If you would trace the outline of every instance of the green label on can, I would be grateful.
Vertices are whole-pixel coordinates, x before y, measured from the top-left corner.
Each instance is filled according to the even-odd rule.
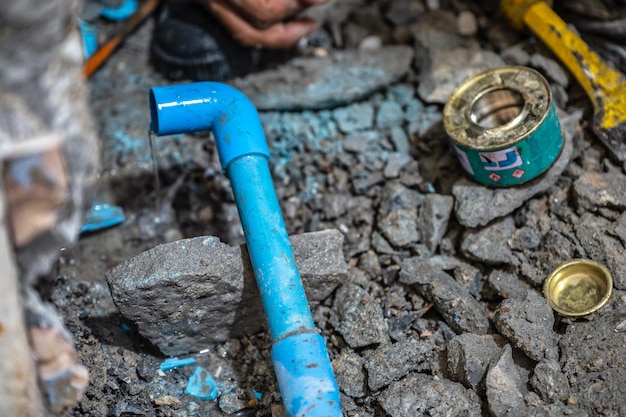
[[[506,146],[495,149],[487,149],[475,150],[455,142],[454,146],[461,165],[474,180],[483,184],[494,186],[508,186],[521,184],[537,177],[545,172],[559,156],[563,145],[563,140],[559,122],[554,105],[552,104],[547,116],[538,128],[526,137]]]

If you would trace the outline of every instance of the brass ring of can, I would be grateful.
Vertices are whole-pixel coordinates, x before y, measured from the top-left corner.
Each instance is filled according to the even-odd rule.
[[[553,309],[564,316],[584,316],[596,311],[606,304],[611,296],[613,284],[612,276],[606,267],[594,261],[586,259],[574,259],[559,265],[547,278],[544,282],[543,289],[544,295]]]
[[[545,172],[560,155],[563,143],[561,131],[549,84],[543,76],[533,69],[519,66],[506,66],[489,70],[469,78],[459,85],[445,105],[443,116],[445,129],[453,143],[462,166],[474,180],[487,185],[502,186],[516,185],[530,180]]]

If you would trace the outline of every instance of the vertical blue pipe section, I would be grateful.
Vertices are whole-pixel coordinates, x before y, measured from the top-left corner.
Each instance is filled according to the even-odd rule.
[[[272,340],[279,340],[290,334],[309,330],[315,328],[306,297],[295,262],[279,205],[274,189],[267,159],[256,155],[247,155],[236,159],[231,162],[226,172],[231,181],[251,259],[268,321]]]
[[[151,129],[158,135],[210,130],[214,134],[222,168],[230,180],[244,231],[245,238],[273,340],[272,357],[282,397],[288,417],[342,417],[337,385],[323,339],[315,328],[304,290],[295,262],[269,169],[269,152],[257,111],[247,97],[237,90],[224,84],[209,82],[189,84],[152,88],[150,93]]]

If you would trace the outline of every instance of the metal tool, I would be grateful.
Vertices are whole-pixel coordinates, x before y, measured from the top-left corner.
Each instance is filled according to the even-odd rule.
[[[537,177],[549,169],[561,152],[563,141],[559,122],[549,86],[544,77],[533,69],[519,66],[507,66],[489,70],[471,77],[458,86],[446,104],[443,114],[444,127],[452,141],[462,167],[475,181],[492,186],[509,186],[521,184]]]
[[[512,26],[518,30],[529,29],[546,44],[571,72],[590,98],[594,108],[593,131],[617,160],[626,161],[626,76],[605,62],[579,37],[567,28],[567,24],[551,9],[547,2],[535,0],[501,0],[501,8]]]

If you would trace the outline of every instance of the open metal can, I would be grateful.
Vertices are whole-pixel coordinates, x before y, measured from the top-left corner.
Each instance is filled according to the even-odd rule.
[[[584,316],[600,309],[609,299],[612,292],[613,283],[611,274],[606,267],[594,261],[586,259],[573,259],[558,266],[546,279],[543,287],[544,295],[553,309],[564,316]]]
[[[451,139],[461,165],[472,179],[480,183],[492,186],[513,186],[532,180],[547,171],[558,157],[563,146],[563,137],[549,85],[545,78],[534,69],[518,66],[507,66],[489,70],[469,78],[454,91],[444,108],[443,116],[444,128]]]

